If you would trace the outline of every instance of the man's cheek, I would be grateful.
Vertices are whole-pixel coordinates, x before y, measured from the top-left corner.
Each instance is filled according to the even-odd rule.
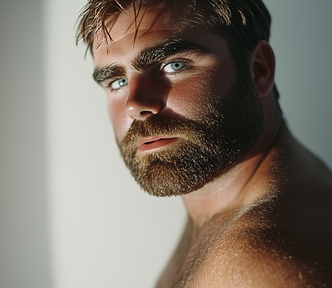
[[[132,119],[127,115],[123,109],[121,110],[111,107],[110,106],[109,111],[110,119],[112,123],[114,132],[116,137],[117,142],[121,142],[122,140],[125,136],[132,122]]]
[[[168,107],[172,109],[176,113],[193,120],[204,112],[204,107],[203,103],[206,103],[209,99],[210,91],[209,87],[210,81],[208,78],[196,77],[191,77],[174,85],[167,103]]]

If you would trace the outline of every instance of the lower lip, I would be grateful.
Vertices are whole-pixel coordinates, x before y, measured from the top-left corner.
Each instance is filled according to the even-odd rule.
[[[172,143],[173,143],[179,139],[176,138],[168,138],[164,139],[161,139],[156,141],[152,141],[152,142],[142,144],[139,148],[139,152],[140,150],[141,152],[155,150],[166,146]]]

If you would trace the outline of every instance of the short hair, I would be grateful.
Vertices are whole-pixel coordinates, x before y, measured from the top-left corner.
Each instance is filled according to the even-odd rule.
[[[79,15],[76,42],[82,40],[92,52],[92,46],[97,32],[101,32],[106,42],[112,39],[107,28],[107,24],[110,19],[116,20],[117,16],[127,9],[133,7],[137,16],[144,7],[154,7],[162,5],[167,9],[172,10],[176,12],[178,23],[184,26],[192,26],[199,25],[205,27],[223,37],[231,47],[230,51],[237,66],[241,66],[247,68],[250,62],[250,53],[259,40],[269,41],[270,35],[271,18],[270,14],[262,0],[178,0],[178,4],[175,0],[89,0]],[[279,97],[279,93],[274,85],[274,94],[277,100]],[[137,20],[135,24],[138,30],[139,24]]]

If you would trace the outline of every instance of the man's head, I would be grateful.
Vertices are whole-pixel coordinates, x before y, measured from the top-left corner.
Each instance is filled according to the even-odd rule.
[[[265,44],[259,44],[259,40],[268,40],[269,35],[270,17],[261,1],[197,1],[183,1],[176,5],[171,1],[121,1],[90,1],[83,15],[78,34],[89,46],[94,56],[96,68],[93,78],[106,89],[109,99],[110,113],[118,143],[125,162],[142,188],[152,194],[160,196],[185,194],[198,189],[232,167],[244,158],[255,144],[264,130],[264,116],[257,95],[258,90],[263,94],[273,87],[270,80],[262,89],[256,87],[253,78],[256,70],[264,70],[264,57],[257,61],[257,68],[253,67],[252,51],[257,49],[259,55],[264,53]]]

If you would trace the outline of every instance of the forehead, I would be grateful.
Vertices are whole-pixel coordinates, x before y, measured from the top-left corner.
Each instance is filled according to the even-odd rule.
[[[95,35],[93,49],[93,53],[99,45],[103,43],[115,43],[126,37],[130,36],[134,45],[136,39],[140,38],[146,34],[161,31],[178,31],[179,29],[174,12],[161,6],[154,7],[143,7],[138,11],[132,7],[125,10],[113,18],[106,21],[106,27],[107,27],[110,39],[105,39],[105,36],[100,31]]]
[[[137,16],[133,7],[126,10],[118,15],[115,19],[108,21],[107,25],[108,31],[112,40],[105,41],[101,32],[96,35],[95,42],[93,46],[93,52],[96,69],[101,68],[116,63],[124,64],[131,61],[146,49],[160,45],[176,39],[192,42],[208,48],[212,51],[219,61],[225,61],[229,56],[227,43],[218,35],[199,25],[192,27],[184,25],[178,19],[178,14],[170,9],[166,9],[163,7],[152,7],[148,8],[143,8]]]

